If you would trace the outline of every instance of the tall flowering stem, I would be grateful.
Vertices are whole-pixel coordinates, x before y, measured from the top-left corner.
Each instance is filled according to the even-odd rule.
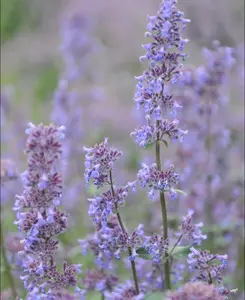
[[[135,266],[135,261],[130,259],[131,265],[133,276],[135,287],[137,294],[139,294],[139,287],[138,283],[136,267]],[[128,234],[126,230],[119,212],[117,209],[117,203],[116,206],[117,213],[116,213],[118,220],[119,223],[124,234],[125,233],[127,236]],[[115,197],[115,192],[113,186],[112,176],[112,172],[111,170],[109,174],[110,180],[111,189],[113,197]],[[132,251],[131,247],[128,247],[129,258],[130,257],[132,257]]]
[[[135,261],[136,255],[137,257],[136,249],[142,245],[142,239],[143,233],[142,229],[143,225],[139,225],[130,236],[127,230],[122,219],[119,209],[125,204],[125,199],[128,194],[129,188],[135,189],[135,183],[128,183],[126,186],[118,187],[114,184],[112,175],[113,165],[122,154],[122,152],[114,148],[110,148],[106,138],[105,141],[90,148],[83,147],[86,153],[85,160],[85,181],[87,185],[91,180],[97,188],[105,187],[107,188],[106,192],[102,192],[100,196],[96,196],[92,199],[87,199],[91,202],[88,213],[96,225],[97,229],[96,238],[95,240],[99,250],[99,256],[97,253],[97,264],[103,269],[108,268],[113,258],[120,259],[121,252],[128,252],[129,258],[131,265],[134,283],[134,287],[132,290],[133,295],[140,295],[140,290],[136,270]],[[80,240],[80,243],[83,249],[87,248],[91,248],[91,242],[84,240]]]
[[[68,226],[68,220],[66,212],[59,210],[60,200],[62,193],[62,179],[57,170],[57,163],[62,152],[61,141],[64,136],[64,127],[57,127],[53,125],[45,126],[41,124],[37,126],[29,122],[29,127],[26,131],[28,137],[26,147],[26,152],[28,156],[28,168],[22,175],[22,180],[24,184],[24,190],[22,195],[17,195],[14,210],[17,211],[17,221],[14,222],[25,235],[24,244],[24,251],[19,253],[22,258],[23,274],[21,278],[30,295],[37,299],[38,295],[45,299],[56,299],[62,296],[59,291],[64,288],[66,289],[72,286],[76,287],[78,293],[80,290],[77,286],[77,278],[76,274],[80,272],[80,265],[70,265],[69,267],[65,261],[63,265],[63,273],[59,272],[55,263],[55,256],[59,242],[54,237],[66,231]]]
[[[165,193],[169,193],[171,199],[175,199],[177,192],[173,186],[178,183],[179,175],[173,172],[173,168],[172,164],[167,171],[162,171],[161,160],[161,143],[167,144],[167,137],[171,141],[182,140],[187,131],[181,130],[178,126],[179,121],[176,119],[177,111],[182,107],[174,101],[174,95],[168,92],[168,83],[176,83],[181,72],[181,67],[180,60],[185,58],[186,54],[181,53],[188,40],[181,37],[181,30],[186,28],[186,24],[191,21],[184,18],[184,14],[177,9],[176,4],[177,0],[166,0],[161,2],[159,11],[156,16],[149,16],[148,31],[145,36],[151,38],[153,41],[142,46],[146,49],[146,54],[140,57],[141,62],[148,61],[148,68],[142,75],[135,77],[138,81],[134,98],[137,108],[141,107],[145,110],[147,124],[137,128],[131,135],[141,147],[147,147],[150,145],[155,144],[156,163],[150,166],[144,165],[138,174],[138,180],[142,187],[148,186],[151,189],[148,195],[151,199],[155,199],[155,193],[159,191],[162,214],[163,236],[164,240],[168,243],[168,231],[167,210]],[[165,282],[166,289],[171,289],[170,270],[169,260],[167,258],[164,264]],[[167,250],[164,257],[168,257]]]
[[[165,240],[168,240],[168,225],[167,214],[167,210],[164,192],[162,191],[160,191],[160,199],[162,215],[163,229],[163,236]],[[166,287],[167,289],[171,289],[170,272],[170,263],[168,259],[167,259],[164,265],[165,279],[166,283]],[[160,144],[159,140],[157,140],[156,145],[156,160],[158,169],[161,170],[161,166],[160,149]],[[165,254],[166,259],[168,256],[167,251]]]

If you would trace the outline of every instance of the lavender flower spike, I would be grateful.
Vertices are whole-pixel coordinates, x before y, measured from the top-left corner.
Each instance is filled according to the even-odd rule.
[[[181,63],[178,61],[185,58],[186,54],[181,53],[185,44],[188,40],[181,37],[181,29],[184,29],[186,25],[190,20],[184,18],[182,12],[178,11],[175,5],[177,1],[175,0],[170,0],[168,1],[162,1],[157,16],[149,17],[148,30],[151,32],[146,32],[146,36],[152,38],[152,42],[143,46],[146,50],[146,54],[139,59],[142,61],[148,61],[148,68],[141,76],[135,77],[138,81],[134,100],[138,108],[143,107],[146,113],[154,116],[156,120],[161,119],[161,114],[167,111],[174,113],[180,106],[173,100],[173,94],[165,94],[163,88],[165,82],[172,81],[176,81],[180,73]],[[179,49],[176,52],[175,48]]]
[[[108,181],[109,171],[111,171],[113,167],[113,163],[122,155],[122,152],[116,149],[108,147],[108,140],[106,137],[103,143],[97,144],[93,147],[90,148],[84,147],[84,151],[86,152],[85,159],[85,182],[87,186],[89,182],[92,179],[94,183],[98,188],[103,186]]]
[[[219,283],[222,283],[223,278],[222,277],[221,272],[226,268],[228,255],[220,255],[218,254],[214,255],[209,252],[210,251],[204,250],[198,250],[193,247],[192,246],[191,251],[191,252],[188,256],[188,258],[187,263],[188,261],[190,271],[198,270],[198,272],[194,278],[194,280],[200,280],[210,284],[215,280]],[[216,264],[215,261],[220,261],[220,264]]]
[[[25,234],[24,245],[24,251],[19,252],[22,259],[23,274],[21,278],[30,295],[37,299],[55,299],[60,295],[59,290],[63,288],[67,289],[72,286],[76,287],[77,291],[81,290],[77,287],[77,273],[81,273],[80,269],[81,265],[68,265],[64,261],[62,274],[57,269],[55,263],[55,255],[59,241],[53,237],[66,231],[68,226],[67,218],[67,214],[59,210],[60,198],[62,194],[62,180],[61,176],[56,170],[58,161],[62,152],[61,140],[64,138],[64,126],[58,127],[54,125],[45,126],[41,124],[37,126],[29,122],[29,128],[25,131],[28,135],[26,146],[26,152],[28,156],[28,169],[22,174],[22,178],[24,185],[24,190],[21,196],[17,195],[14,210],[17,210],[17,221],[14,223],[18,225],[19,230]]]
[[[192,217],[195,211],[189,210],[187,216],[182,218],[181,229],[181,234],[183,237],[187,237],[189,239],[194,242],[194,244],[200,245],[202,241],[203,240],[207,239],[207,235],[203,234],[202,233],[200,228],[203,227],[203,223],[201,222],[197,224],[193,224],[192,221]]]
[[[138,173],[138,180],[142,187],[149,187],[151,191],[147,194],[151,199],[155,199],[156,192],[158,192],[160,200],[162,215],[162,224],[164,229],[163,236],[163,240],[168,241],[168,232],[167,209],[164,192],[168,192],[171,199],[175,199],[177,192],[173,186],[178,183],[179,175],[173,172],[173,166],[170,166],[169,170],[163,171],[161,167],[161,142],[167,145],[166,136],[172,141],[175,140],[182,142],[184,135],[189,131],[180,129],[178,126],[179,122],[176,118],[177,112],[181,107],[174,99],[174,95],[168,92],[168,83],[176,83],[181,72],[181,65],[180,61],[185,59],[186,54],[182,53],[184,46],[189,40],[182,37],[181,32],[191,20],[184,18],[184,14],[176,8],[177,0],[162,0],[157,16],[148,16],[149,22],[147,26],[148,31],[145,33],[145,37],[150,38],[151,42],[142,46],[146,51],[145,55],[139,57],[141,62],[147,61],[148,65],[142,75],[135,77],[138,81],[135,92],[134,99],[137,109],[142,108],[146,115],[147,124],[139,127],[131,133],[131,137],[135,139],[136,143],[141,147],[146,147],[155,143],[155,163],[149,166],[145,165]],[[164,266],[165,283],[166,289],[171,289],[170,270],[170,265],[167,258]],[[168,258],[167,250],[164,257]]]

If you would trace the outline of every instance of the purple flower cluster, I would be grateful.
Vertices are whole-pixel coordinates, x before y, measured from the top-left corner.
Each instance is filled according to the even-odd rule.
[[[85,72],[86,68],[86,59],[89,54],[94,50],[94,44],[90,35],[89,29],[89,24],[88,19],[84,16],[78,14],[74,14],[71,18],[66,19],[63,23],[61,27],[61,35],[62,39],[61,52],[64,59],[66,72],[66,78],[70,81],[76,80]]]
[[[108,219],[109,215],[116,212],[118,207],[124,206],[125,202],[125,198],[127,197],[128,193],[129,186],[124,186],[126,187],[116,188],[114,189],[114,193],[112,193],[111,189],[109,189],[105,192],[101,193],[101,196],[95,196],[94,198],[90,198],[87,200],[91,203],[90,204],[88,212],[89,216],[92,217],[94,222],[97,223],[101,223],[101,224],[106,226],[107,224]]]
[[[132,132],[131,135],[141,147],[146,147],[152,144],[158,145],[161,141],[167,146],[166,139],[183,141],[183,136],[189,131],[178,128],[179,121],[175,117],[178,110],[182,107],[174,100],[174,94],[169,92],[169,83],[175,83],[181,73],[181,61],[187,56],[181,52],[188,40],[182,37],[181,31],[186,28],[186,24],[191,21],[184,18],[184,14],[177,9],[176,5],[177,1],[173,0],[170,1],[162,1],[158,12],[156,16],[148,16],[149,22],[147,26],[148,30],[144,36],[151,38],[152,42],[143,46],[146,50],[146,54],[140,57],[140,61],[148,61],[148,68],[142,75],[135,77],[138,81],[134,98],[134,100],[138,109],[142,107],[145,111],[147,124],[139,127]],[[165,172],[160,170],[159,160],[156,165],[146,166],[145,164],[138,174],[139,181],[142,187],[149,186],[152,190],[148,194],[150,198],[155,198],[155,190],[168,191],[172,199],[176,198],[176,192],[171,185],[177,184],[180,176],[173,172],[172,166]]]
[[[194,280],[200,280],[210,284],[212,284],[214,280],[221,284],[223,279],[221,274],[226,267],[227,263],[227,259],[228,257],[227,255],[211,254],[209,251],[205,250],[198,250],[193,247],[189,250],[191,251],[189,255],[188,256],[187,263],[188,261],[190,271],[197,271],[197,273],[194,278]]]
[[[152,260],[156,263],[160,264],[161,261],[164,256],[164,255],[168,250],[168,240],[164,240],[164,237],[157,234],[153,234],[152,236],[148,237],[146,237],[146,239],[144,242],[143,246],[146,250],[152,257]]]
[[[114,161],[115,163],[122,154],[122,152],[118,150],[113,148],[109,148],[108,143],[107,137],[103,142],[94,146],[90,148],[84,147],[84,151],[86,152],[85,161],[85,182],[87,186],[89,182],[92,179],[95,186],[100,187],[108,183],[109,179],[109,174],[111,170],[112,172]]]
[[[114,168],[114,164],[122,154],[122,152],[114,148],[109,148],[108,139],[106,139],[101,143],[90,148],[84,147],[85,154],[85,182],[87,186],[91,180],[96,188],[109,187],[105,192],[101,192],[100,196],[96,196],[89,200],[90,204],[88,213],[97,226],[95,236],[90,240],[79,240],[81,247],[85,250],[92,247],[94,255],[96,256],[96,262],[101,269],[109,268],[112,264],[112,259],[114,258],[118,260],[121,258],[121,252],[128,252],[128,259],[130,260],[134,281],[134,291],[137,296],[140,292],[136,274],[135,259],[137,255],[136,249],[142,246],[144,238],[143,225],[140,224],[130,235],[127,230],[122,220],[119,209],[125,204],[125,199],[128,194],[129,188],[135,191],[135,182],[128,183],[126,186],[118,188],[114,182],[112,172]]]
[[[140,61],[149,61],[148,70],[144,72],[141,76],[136,77],[138,82],[134,99],[138,107],[144,106],[143,107],[146,113],[154,116],[156,120],[161,119],[161,114],[166,112],[168,110],[173,113],[179,106],[173,99],[173,95],[164,94],[164,83],[170,81],[175,81],[179,75],[181,66],[179,60],[184,58],[186,55],[181,53],[184,45],[188,40],[181,37],[181,29],[184,29],[186,25],[190,20],[184,18],[182,12],[178,11],[175,5],[177,1],[170,1],[162,1],[157,16],[148,16],[149,22],[147,27],[149,31],[145,35],[153,40],[151,43],[143,45],[146,50],[146,54],[140,57]],[[172,52],[176,47],[179,52]]]
[[[214,285],[206,284],[202,282],[198,282],[188,283],[181,287],[178,291],[170,292],[168,294],[166,298],[166,300],[188,300],[192,299],[199,300],[205,300],[209,299],[216,300],[225,300],[225,297],[221,295],[219,293]]]
[[[118,276],[112,275],[108,275],[102,270],[88,270],[85,275],[83,279],[83,286],[86,291],[94,290],[105,293],[103,292],[107,291],[111,292],[116,285],[118,284],[119,280]]]
[[[64,181],[67,186],[64,196],[73,199],[65,204],[67,209],[72,209],[79,198],[80,193],[83,192],[83,187],[80,182],[80,179],[83,174],[83,170],[78,166],[77,161],[81,158],[83,151],[82,152],[81,142],[84,138],[84,128],[86,121],[86,115],[83,110],[88,109],[92,102],[101,98],[96,87],[98,81],[93,70],[90,65],[97,44],[92,36],[92,27],[88,19],[84,14],[76,13],[65,19],[61,27],[61,57],[64,65],[54,97],[53,101],[54,105],[51,118],[54,123],[58,125],[63,124],[66,128],[66,142],[63,148],[61,163]]]
[[[197,224],[193,224],[192,215],[193,217],[194,211],[190,210],[189,211],[187,216],[182,218],[181,227],[181,232],[179,235],[188,239],[194,242],[194,244],[200,245],[202,241],[203,240],[207,239],[207,235],[203,234],[202,233],[200,228],[204,226],[205,225],[201,222]]]
[[[226,148],[231,146],[231,133],[225,126],[224,122],[227,111],[226,105],[228,92],[227,89],[227,81],[230,70],[234,62],[233,51],[230,47],[221,47],[218,42],[214,42],[213,46],[213,50],[204,49],[205,63],[201,66],[194,70],[190,69],[184,70],[178,82],[178,98],[182,101],[183,107],[182,121],[188,124],[189,131],[188,142],[191,146],[186,145],[180,144],[176,164],[183,163],[185,168],[185,176],[183,176],[183,185],[187,186],[190,191],[192,208],[198,211],[203,211],[202,203],[209,201],[211,206],[214,198],[219,198],[219,194],[225,185],[221,184],[227,177],[226,161],[228,160]],[[192,183],[195,178],[195,184]],[[205,199],[202,198],[206,195]]]
[[[61,176],[57,171],[57,161],[59,160],[62,150],[61,141],[64,136],[64,127],[57,127],[53,125],[45,126],[41,124],[36,126],[30,122],[29,127],[26,131],[28,135],[26,146],[26,152],[28,156],[28,168],[22,175],[24,190],[22,195],[17,195],[14,210],[17,211],[17,221],[14,223],[18,225],[19,230],[25,234],[24,245],[24,251],[20,252],[22,259],[23,274],[21,278],[24,282],[25,287],[32,295],[41,294],[42,299],[56,299],[57,294],[61,288],[77,287],[77,273],[80,273],[80,265],[71,265],[63,264],[63,273],[59,272],[54,261],[59,241],[53,237],[66,231],[68,226],[66,213],[61,211],[57,208],[60,204],[60,198],[62,194],[62,181]]]
[[[155,164],[153,164],[149,166],[145,164],[143,164],[143,168],[138,171],[137,178],[139,183],[144,189],[144,187],[148,187],[150,188],[150,192],[148,194],[149,198],[154,199],[155,199],[155,192],[161,190],[159,191],[169,192],[170,196],[171,199],[175,199],[176,195],[176,191],[174,190],[173,186],[178,184],[179,178],[179,174],[175,173],[174,172],[174,166],[170,165],[169,169],[167,171],[163,171],[158,169],[157,164],[153,163]]]
[[[178,165],[182,164],[185,169],[180,188],[185,187],[189,192],[189,196],[183,200],[182,205],[190,207],[200,216],[205,210],[206,225],[206,232],[210,231],[209,238],[209,244],[213,252],[215,246],[224,250],[229,256],[230,262],[228,266],[227,273],[233,273],[236,268],[237,262],[235,240],[240,240],[241,233],[237,234],[233,229],[233,224],[237,224],[240,222],[241,200],[242,196],[241,190],[233,178],[233,170],[237,169],[233,162],[238,157],[238,153],[234,154],[240,146],[234,138],[235,127],[234,120],[230,118],[231,114],[231,110],[228,106],[230,93],[229,80],[233,71],[235,51],[229,47],[221,46],[216,40],[213,44],[212,49],[204,49],[204,64],[194,69],[186,69],[180,77],[177,87],[178,98],[183,106],[183,113],[181,117],[182,122],[187,123],[189,131],[187,145],[179,144],[178,156],[174,163]],[[223,233],[221,237],[219,233]],[[232,237],[233,242],[230,243]]]
[[[139,295],[130,281],[126,281],[126,282],[116,287],[111,293],[107,292],[105,293],[106,299],[111,300],[134,300],[140,300],[145,299],[145,295],[144,292],[140,292]]]
[[[114,216],[107,223],[107,225],[97,226],[96,234],[84,240],[79,240],[80,245],[84,254],[87,254],[88,249],[93,252],[96,258],[96,262],[102,269],[110,268],[112,259],[114,258],[118,260],[121,258],[121,252],[127,251],[129,246],[132,250],[132,254],[128,259],[133,260],[137,257],[136,249],[142,245],[144,237],[144,233],[142,229],[143,225],[139,225],[130,235],[125,231],[122,230]]]
[[[223,98],[222,87],[227,81],[228,72],[234,64],[234,50],[229,47],[221,47],[219,41],[213,41],[213,51],[206,48],[203,51],[205,61],[205,65],[198,67],[193,73],[190,69],[183,72],[179,82],[183,86],[191,88],[192,91],[196,93],[196,96],[203,97],[208,96],[210,100],[211,104],[218,103],[225,103],[225,99]]]
[[[162,141],[166,144],[165,136],[166,137],[173,141],[178,140],[181,142],[183,141],[183,137],[188,131],[184,131],[178,128],[177,126],[179,122],[177,119],[171,121],[167,120],[160,120],[156,123],[152,123],[151,119],[149,115],[146,116],[147,124],[148,125],[144,125],[135,129],[135,131],[131,133],[131,137],[133,137],[138,145],[142,147],[145,147],[155,143],[157,140]]]

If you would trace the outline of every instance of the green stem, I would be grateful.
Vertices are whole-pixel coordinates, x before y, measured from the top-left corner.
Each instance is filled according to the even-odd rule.
[[[170,256],[176,247],[179,243],[183,236],[182,233],[174,245],[172,249],[168,254]]]
[[[160,199],[162,215],[163,227],[163,236],[166,241],[168,238],[167,210],[166,205],[165,196],[163,191],[160,191]],[[166,259],[165,263],[164,264],[165,284],[167,290],[169,290],[171,289],[170,270],[170,263],[168,259]],[[159,136],[158,139],[156,142],[156,161],[158,169],[161,170],[160,148],[160,145]],[[165,254],[165,258],[169,258],[168,257],[168,255],[166,252]],[[159,125],[159,121],[157,121],[157,126]]]
[[[135,261],[130,261],[131,263],[131,268],[132,270],[135,287],[135,289],[138,296],[139,293],[139,286],[137,277],[137,273],[135,263]],[[117,214],[118,221],[123,232],[127,234],[127,232],[123,222],[120,214],[118,210],[117,211],[116,216]],[[110,184],[113,197],[115,197],[115,193],[113,185],[112,174],[112,173],[110,170],[109,177],[110,175],[110,180],[109,184]],[[128,251],[129,257],[132,256],[132,251],[131,247],[128,247]],[[117,206],[116,204],[116,208],[117,210]]]
[[[6,274],[8,278],[8,282],[9,281],[12,294],[13,299],[16,299],[18,295],[16,289],[14,278],[11,271],[11,267],[8,261],[5,247],[4,240],[3,230],[1,227],[1,232],[0,236],[1,236],[0,242],[2,251],[2,255],[6,270]]]

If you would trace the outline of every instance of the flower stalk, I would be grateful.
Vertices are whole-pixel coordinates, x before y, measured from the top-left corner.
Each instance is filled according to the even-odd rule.
[[[131,266],[134,282],[136,293],[139,294],[139,286],[137,277],[137,273],[136,269],[135,262],[134,260],[130,260]],[[119,210],[118,212],[118,209],[116,213],[118,221],[123,232],[124,233],[126,233],[128,235],[123,222]],[[110,180],[110,184],[113,197],[115,197],[115,193],[113,185],[112,175],[112,171],[110,171],[109,174]],[[128,247],[129,258],[130,257],[132,256],[132,251],[131,247]],[[116,204],[116,208],[117,210],[117,205]]]
[[[167,210],[164,192],[162,191],[160,191],[160,199],[162,215],[163,232],[163,236],[165,240],[168,240],[168,227],[167,214]],[[170,270],[170,264],[168,259],[167,258],[165,263],[164,263],[165,283],[166,289],[171,289]],[[161,166],[160,149],[160,142],[161,141],[157,140],[156,145],[156,161],[158,169],[161,170]],[[165,254],[165,258],[169,257],[168,256],[167,251]]]

